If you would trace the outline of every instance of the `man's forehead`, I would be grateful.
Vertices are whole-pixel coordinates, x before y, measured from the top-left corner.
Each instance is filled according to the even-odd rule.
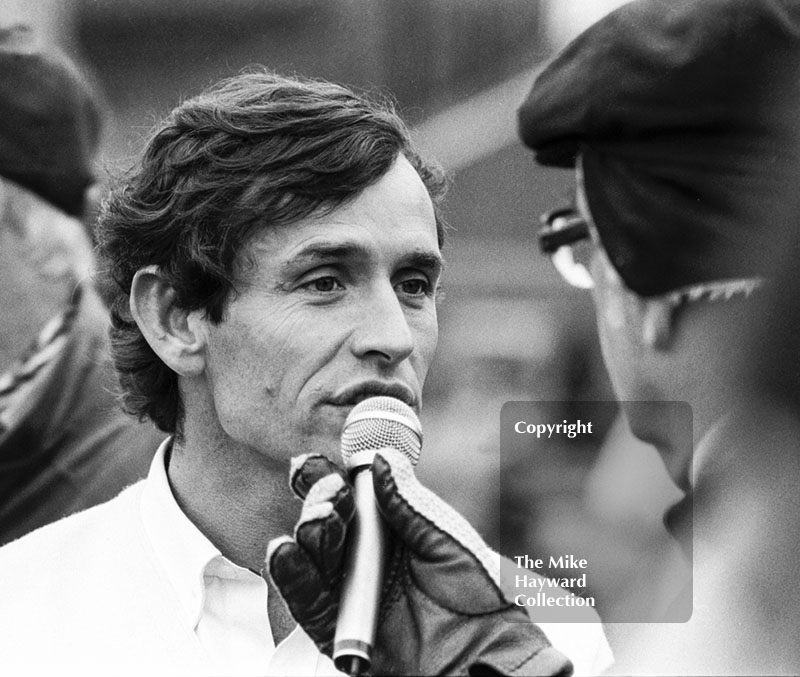
[[[293,223],[272,227],[268,226],[251,240],[251,254],[261,261],[280,266],[294,265],[326,259],[366,260],[424,258],[441,263],[436,217],[431,199],[417,173],[405,158],[400,157],[382,178],[351,199],[334,208],[322,209]]]

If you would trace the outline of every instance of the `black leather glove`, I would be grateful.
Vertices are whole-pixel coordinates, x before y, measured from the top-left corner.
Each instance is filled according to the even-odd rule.
[[[571,675],[571,661],[551,646],[547,638],[503,589],[500,555],[491,550],[460,514],[419,483],[408,460],[394,449],[383,449],[376,454],[372,469],[376,499],[390,531],[390,546],[373,655],[371,673],[381,675],[406,674],[491,675]],[[352,488],[342,470],[322,456],[306,456],[293,463],[291,483],[296,493],[306,499],[293,538],[282,537],[269,543],[265,567],[296,620],[324,653],[331,655],[337,614],[347,527],[354,514]]]

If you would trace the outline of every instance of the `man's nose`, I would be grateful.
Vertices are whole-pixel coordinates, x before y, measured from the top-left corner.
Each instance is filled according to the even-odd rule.
[[[364,305],[360,314],[359,324],[353,335],[352,349],[355,355],[361,359],[375,359],[379,364],[390,365],[397,364],[410,356],[414,348],[414,338],[405,311],[392,286],[387,285],[371,293],[369,302]]]

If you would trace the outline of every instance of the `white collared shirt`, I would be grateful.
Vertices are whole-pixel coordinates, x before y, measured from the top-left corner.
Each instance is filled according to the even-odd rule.
[[[319,652],[313,642],[301,628],[297,627],[276,648],[267,612],[268,586],[261,576],[228,560],[197,528],[180,509],[172,493],[167,477],[165,457],[170,441],[166,440],[160,447],[153,460],[141,499],[141,515],[143,526],[157,556],[186,613],[186,619],[207,654],[209,674],[243,677],[254,675],[340,675],[329,658]]]
[[[268,587],[261,577],[228,561],[181,511],[170,490],[165,465],[166,440],[155,455],[147,478],[133,485],[108,502],[46,526],[0,549],[0,674],[20,676],[56,675],[202,677],[293,675],[341,675],[299,626],[275,647],[267,610]]]
[[[275,648],[267,612],[267,586],[261,577],[226,560],[180,509],[170,490],[165,465],[166,441],[155,454],[148,478],[132,486],[110,501],[46,526],[0,549],[0,675],[26,676],[53,675],[207,677],[246,675],[341,675],[299,626]],[[599,623],[565,624],[544,629],[554,645],[574,661],[577,674],[599,674],[610,661],[610,652]]]

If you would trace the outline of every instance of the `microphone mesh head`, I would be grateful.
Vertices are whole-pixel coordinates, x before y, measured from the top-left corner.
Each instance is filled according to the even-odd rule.
[[[422,434],[420,422],[412,409],[403,402],[395,398],[386,396],[379,396],[366,399],[355,406],[346,419],[343,430],[341,442],[341,454],[345,467],[349,469],[349,459],[358,452],[369,450],[377,451],[382,448],[391,447],[406,455],[413,465],[417,464],[422,446]]]

